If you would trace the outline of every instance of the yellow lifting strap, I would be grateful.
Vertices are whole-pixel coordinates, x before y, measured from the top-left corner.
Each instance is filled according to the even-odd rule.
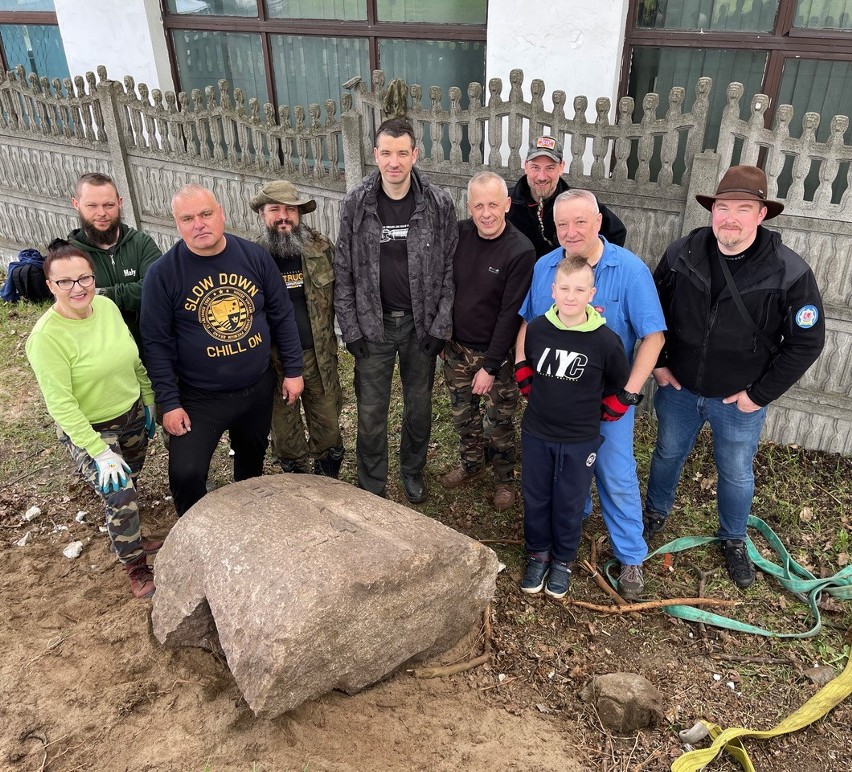
[[[842,674],[827,684],[798,709],[770,730],[762,731],[738,727],[723,729],[717,725],[702,721],[713,740],[711,747],[689,751],[674,761],[671,767],[671,772],[697,772],[705,768],[723,749],[737,760],[746,772],[756,772],[741,739],[745,737],[760,739],[767,739],[797,731],[821,718],[852,693],[852,656],[850,656]]]

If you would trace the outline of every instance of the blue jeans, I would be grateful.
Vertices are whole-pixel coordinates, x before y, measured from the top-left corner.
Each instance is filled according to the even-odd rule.
[[[717,501],[719,528],[716,535],[721,539],[745,539],[754,490],[753,462],[766,412],[766,407],[752,413],[743,413],[733,404],[724,404],[721,398],[700,397],[684,388],[678,390],[668,386],[657,389],[655,399],[658,427],[656,446],[652,458],[646,500],[647,509],[665,516],[670,512],[685,461],[704,423],[709,423],[712,432],[715,463],[718,472]]]
[[[633,447],[635,408],[631,407],[618,422],[600,422],[600,432],[604,439],[599,451],[594,472],[604,522],[610,537],[610,543],[615,557],[624,565],[641,565],[648,552],[643,536],[642,505]],[[586,517],[591,513],[592,503],[590,495],[587,499],[584,513]]]
[[[388,449],[387,426],[394,367],[398,356],[403,398],[403,415],[400,436],[399,465],[401,473],[408,475],[419,474],[425,466],[431,430],[432,410],[431,398],[436,366],[436,357],[423,353],[417,340],[412,313],[400,316],[385,313],[384,318],[384,340],[380,342],[367,341],[369,356],[356,360],[354,378],[358,417],[358,430],[356,452],[358,487],[378,495],[384,495],[388,471]]]

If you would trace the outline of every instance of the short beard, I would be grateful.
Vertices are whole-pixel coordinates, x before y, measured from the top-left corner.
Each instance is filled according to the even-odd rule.
[[[293,225],[290,232],[281,232],[275,227],[267,227],[261,239],[261,245],[274,256],[284,257],[288,256],[301,255],[304,248],[306,235],[302,225]]]
[[[121,212],[118,217],[110,226],[107,230],[100,230],[95,227],[93,223],[84,219],[82,215],[79,215],[79,221],[87,242],[94,246],[101,247],[109,247],[118,242],[122,221]]]

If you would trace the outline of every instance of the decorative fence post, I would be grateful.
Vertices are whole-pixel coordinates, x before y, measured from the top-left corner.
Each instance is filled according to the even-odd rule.
[[[710,195],[715,192],[717,183],[720,178],[719,170],[720,162],[720,156],[712,151],[703,151],[694,156],[687,187],[682,228],[682,235],[685,235],[695,229],[709,224],[708,213],[695,199],[695,194]]]
[[[346,189],[350,190],[359,184],[365,175],[364,143],[365,131],[361,93],[363,89],[363,84],[359,75],[343,84],[343,88],[352,93],[342,95],[342,139],[345,173]]]
[[[105,133],[107,137],[107,147],[111,161],[114,182],[123,200],[122,215],[125,222],[133,228],[138,228],[140,219],[137,196],[130,171],[123,127],[120,114],[120,106],[116,98],[116,89],[120,85],[114,81],[108,80],[106,68],[102,65],[97,68],[98,81],[96,89],[101,107]]]

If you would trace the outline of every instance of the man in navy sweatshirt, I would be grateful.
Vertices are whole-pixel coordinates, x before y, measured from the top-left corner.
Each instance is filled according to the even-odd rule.
[[[224,212],[212,192],[198,185],[187,185],[174,195],[171,208],[181,240],[149,268],[142,293],[142,331],[148,369],[163,418],[163,427],[169,435],[169,483],[179,517],[205,495],[210,460],[222,434],[227,430],[234,455],[234,476],[237,481],[261,475],[270,426],[275,377],[270,364],[272,345],[277,348],[283,367],[282,397],[292,405],[303,390],[301,347],[293,307],[280,279],[280,272],[268,252],[253,243],[225,232]]]

